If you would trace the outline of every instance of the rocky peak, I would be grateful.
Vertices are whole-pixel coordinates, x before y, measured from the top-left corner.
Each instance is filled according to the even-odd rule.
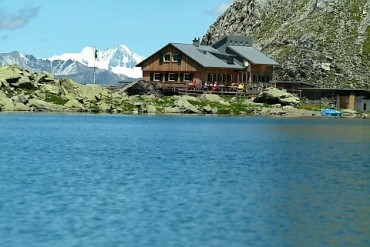
[[[365,0],[236,0],[224,14],[218,18],[203,37],[203,43],[212,44],[222,36],[231,34],[240,35],[252,35],[254,46],[269,55],[281,64],[281,68],[276,70],[275,79],[280,80],[286,79],[291,80],[300,80],[325,87],[364,88],[369,88],[370,68],[370,1]]]

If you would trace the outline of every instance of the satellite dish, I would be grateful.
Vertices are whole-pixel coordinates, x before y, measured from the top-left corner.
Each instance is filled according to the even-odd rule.
[[[249,62],[248,61],[244,61],[244,66],[247,67],[249,66]]]

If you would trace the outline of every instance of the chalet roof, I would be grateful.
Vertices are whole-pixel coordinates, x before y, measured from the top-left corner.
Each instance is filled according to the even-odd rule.
[[[247,60],[253,64],[260,65],[260,64],[265,65],[278,66],[279,64],[252,46],[252,39],[248,37],[229,35],[220,40],[216,45],[212,46],[199,45],[198,39],[196,44],[170,43],[135,66],[138,67],[142,67],[144,63],[167,47],[172,46],[188,57],[190,58],[200,65],[206,68],[222,68],[240,70],[245,69],[245,65],[242,60]],[[232,61],[232,63],[228,63],[228,61]]]
[[[257,49],[253,47],[243,46],[228,46],[229,49],[235,52],[249,61],[254,64],[262,64],[275,66],[279,66],[279,64],[275,61]]]
[[[242,69],[244,68],[242,64],[239,64],[235,59],[233,64],[230,64],[223,60],[216,57],[215,54],[224,55],[226,55],[225,54],[210,46],[195,46],[191,44],[187,44],[171,43],[171,45],[172,45],[180,51],[201,65],[201,66],[211,68],[225,68],[238,69]],[[229,56],[232,54],[228,54]]]

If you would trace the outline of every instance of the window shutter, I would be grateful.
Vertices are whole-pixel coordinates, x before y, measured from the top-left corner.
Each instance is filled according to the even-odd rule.
[[[168,73],[165,73],[165,81],[168,81]]]
[[[182,58],[182,54],[178,54],[178,64],[181,64]]]
[[[154,81],[154,73],[151,73],[150,76],[150,81]]]
[[[184,73],[180,73],[180,81],[184,81]]]
[[[190,81],[193,81],[193,74],[190,74]]]

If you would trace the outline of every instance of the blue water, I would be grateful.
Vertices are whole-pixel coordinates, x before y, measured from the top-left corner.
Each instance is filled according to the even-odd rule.
[[[364,119],[218,117],[93,115],[44,114],[0,114],[0,247],[41,246],[226,246],[370,246],[370,120]]]

